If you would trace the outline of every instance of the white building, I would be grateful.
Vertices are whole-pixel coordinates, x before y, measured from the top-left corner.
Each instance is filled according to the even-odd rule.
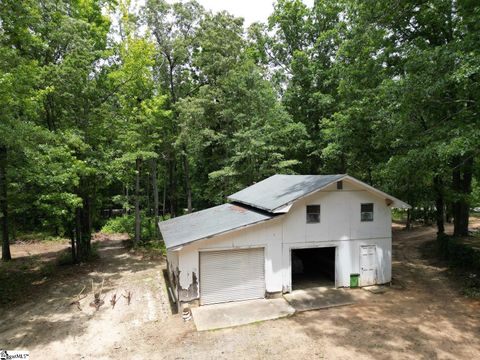
[[[174,294],[179,306],[186,303],[207,304],[267,297],[311,286],[350,287],[351,275],[359,274],[359,286],[387,283],[391,281],[391,207],[409,208],[408,204],[347,175],[275,175],[230,196],[231,203],[218,206],[158,223],[167,247],[168,270]]]

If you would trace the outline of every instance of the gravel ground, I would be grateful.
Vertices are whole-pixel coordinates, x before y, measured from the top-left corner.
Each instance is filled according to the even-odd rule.
[[[297,359],[480,359],[480,302],[462,297],[458,288],[445,274],[446,270],[421,256],[422,245],[434,239],[435,231],[434,227],[422,227],[409,231],[399,230],[394,227],[393,263],[394,285],[386,293],[368,297],[368,301],[345,307],[306,312],[287,318],[229,329],[197,333],[192,322],[184,323],[179,315],[172,315],[163,274],[166,262],[162,259],[148,259],[130,252],[123,247],[122,237],[101,237],[99,250],[100,259],[95,263],[62,270],[34,289],[24,302],[0,309],[0,348],[29,350],[31,358],[66,359],[103,359],[118,358],[141,359],[263,359],[274,358]],[[105,278],[103,296],[104,303],[97,311],[89,305],[93,298],[90,292],[92,278],[97,285]],[[80,308],[69,304],[85,285],[89,296],[80,302]],[[130,305],[122,295],[129,291],[133,294]],[[117,295],[118,301],[113,309],[110,302],[113,293]],[[13,250],[28,253],[28,248]],[[480,222],[476,221],[473,226],[480,227]]]

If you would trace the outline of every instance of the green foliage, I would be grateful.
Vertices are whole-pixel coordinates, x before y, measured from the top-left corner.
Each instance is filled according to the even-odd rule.
[[[444,234],[438,236],[437,241],[439,254],[453,266],[456,267],[475,272],[476,274],[480,274],[480,252],[472,247],[462,243],[459,239]]]
[[[121,216],[109,219],[102,228],[101,232],[108,234],[121,233],[127,233],[132,234],[134,227],[134,222],[135,220],[133,216],[123,215],[125,216]]]
[[[433,220],[435,201],[442,197],[448,210],[452,204],[479,206],[479,166],[480,30],[479,5],[473,1],[462,2],[438,0],[392,6],[390,1],[361,2],[346,0],[315,1],[311,8],[299,0],[277,0],[267,24],[254,24],[246,31],[242,20],[227,13],[209,13],[196,1],[174,2],[147,0],[138,12],[130,1],[5,0],[0,3],[0,148],[7,150],[6,171],[10,232],[40,231],[69,237],[76,233],[80,257],[89,257],[91,232],[100,228],[106,214],[126,210],[129,215],[108,220],[105,231],[134,233],[135,221],[132,211],[140,216],[142,240],[158,237],[153,214],[174,215],[224,202],[227,195],[275,173],[348,173],[403,199],[415,207],[411,216]],[[117,20],[111,25],[109,18],[114,12]]]
[[[61,266],[66,266],[75,264],[76,260],[72,259],[72,252],[68,249],[59,254],[56,259],[55,264],[52,263],[48,264],[52,274],[56,269],[54,265]],[[100,258],[99,249],[100,243],[96,242],[92,244],[91,249],[87,257],[86,257],[81,261],[88,262],[94,262]]]
[[[108,219],[106,223],[103,226],[100,231],[107,234],[126,233],[132,238],[134,237],[135,221],[135,217],[132,213],[127,215],[125,215]],[[142,219],[141,240],[146,241],[152,240],[155,236],[156,226],[154,218],[147,216],[143,213],[141,217]]]
[[[479,250],[461,242],[461,240],[444,234],[437,237],[437,247],[438,253],[443,259],[447,261],[461,280],[462,284],[463,292],[466,296],[476,298],[480,297],[480,252]]]
[[[165,243],[162,241],[150,240],[152,241],[143,241],[138,244],[134,247],[135,252],[140,252],[143,256],[156,257],[161,256],[165,256],[167,251],[166,250]]]

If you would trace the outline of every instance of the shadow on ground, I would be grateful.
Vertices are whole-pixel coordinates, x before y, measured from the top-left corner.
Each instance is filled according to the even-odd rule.
[[[88,320],[94,317],[101,318],[111,309],[110,300],[113,293],[117,294],[117,301],[126,302],[127,300],[122,295],[127,293],[132,285],[121,281],[126,275],[133,276],[137,273],[153,268],[165,262],[163,258],[145,260],[124,248],[124,239],[118,240],[104,240],[99,243],[98,248],[99,258],[91,262],[77,265],[58,265],[56,260],[65,250],[48,253],[42,258],[48,260],[44,261],[41,268],[32,270],[30,275],[24,276],[25,280],[21,284],[21,288],[15,290],[16,298],[0,307],[0,334],[2,334],[2,346],[19,347],[25,346],[29,348],[52,342],[61,342],[63,338],[84,335]],[[98,290],[103,281],[102,301],[103,305],[97,310],[89,304],[93,301],[92,280]],[[80,308],[71,303],[83,288],[87,297],[81,301]],[[21,263],[26,259],[18,259],[7,265],[12,268]],[[19,276],[20,269],[8,271],[11,277]],[[132,292],[133,297],[132,303],[144,294]],[[45,266],[50,270],[46,275],[43,270]],[[144,280],[140,277],[139,281]]]

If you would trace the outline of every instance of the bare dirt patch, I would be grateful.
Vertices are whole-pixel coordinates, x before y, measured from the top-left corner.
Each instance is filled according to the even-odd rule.
[[[144,258],[125,249],[121,239],[104,238],[99,249],[100,259],[93,264],[83,266],[70,273],[64,269],[63,274],[42,285],[35,299],[8,310],[0,310],[0,347],[29,349],[33,358],[43,358],[47,353],[49,358],[97,359],[120,358],[147,359],[261,359],[272,358],[297,359],[480,359],[480,302],[462,296],[457,287],[446,274],[447,269],[422,256],[423,245],[435,239],[435,227],[418,227],[410,231],[394,229],[393,256],[394,286],[385,293],[368,296],[367,300],[348,307],[306,312],[287,318],[228,329],[197,333],[192,322],[184,323],[179,315],[171,315],[163,273],[165,263],[163,259]],[[88,306],[91,296],[81,302],[82,311],[67,303],[85,285],[89,286],[92,278],[98,283],[105,277],[105,304],[98,311]],[[134,293],[130,306],[122,297],[112,310],[109,300],[114,293],[120,294],[129,289]]]

